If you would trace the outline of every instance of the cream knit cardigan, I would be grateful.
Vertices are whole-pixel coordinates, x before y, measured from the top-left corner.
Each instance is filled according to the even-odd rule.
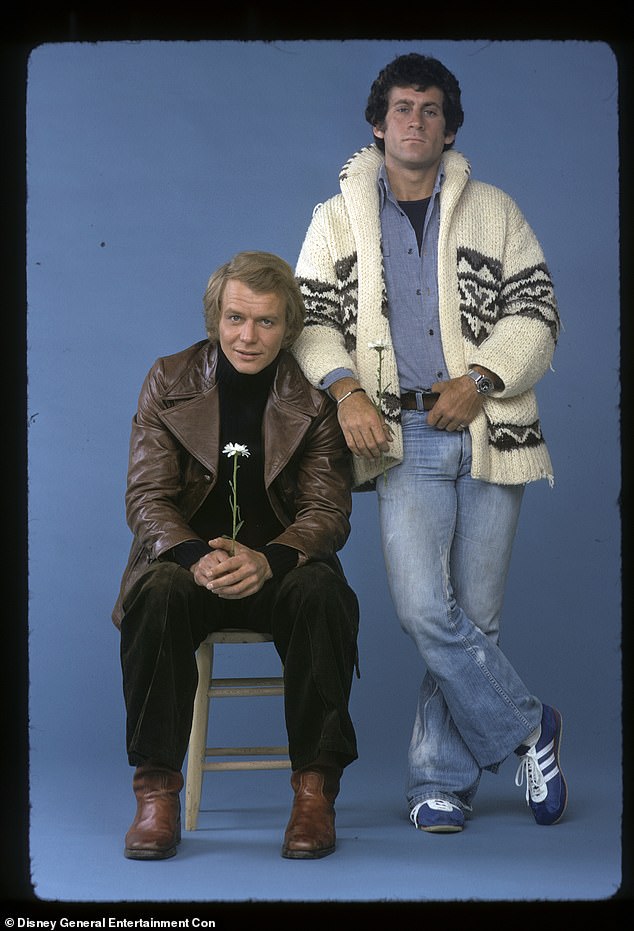
[[[485,400],[483,410],[470,424],[473,451],[472,475],[480,480],[513,485],[546,477],[552,485],[553,469],[542,434],[533,387],[549,368],[559,333],[559,318],[551,280],[539,243],[515,203],[500,189],[469,179],[470,165],[460,153],[450,150],[443,155],[445,178],[442,188],[438,258],[439,309],[442,344],[450,378],[464,374],[472,364],[494,370],[506,387]],[[341,193],[316,207],[299,256],[296,271],[307,309],[306,326],[292,350],[308,379],[316,386],[334,368],[351,368],[371,399],[378,398],[378,353],[369,343],[384,343],[381,386],[390,385],[380,405],[395,434],[385,461],[389,468],[403,459],[397,366],[390,336],[389,314],[382,261],[377,177],[383,158],[375,144],[361,149],[344,166],[339,176]],[[358,488],[373,480],[383,469],[382,463],[355,457],[355,483]]]

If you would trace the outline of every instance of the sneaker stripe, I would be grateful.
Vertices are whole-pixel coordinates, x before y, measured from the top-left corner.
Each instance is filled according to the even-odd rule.
[[[544,781],[547,782],[559,774],[559,769],[560,768],[556,767],[550,772],[544,776]]]
[[[539,761],[543,756],[549,753],[554,753],[555,746],[554,748],[555,743],[554,738],[546,745],[537,752],[537,757]]]

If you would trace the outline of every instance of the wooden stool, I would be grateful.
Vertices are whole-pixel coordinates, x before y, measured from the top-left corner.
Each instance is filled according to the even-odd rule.
[[[289,769],[288,746],[206,747],[210,703],[212,698],[280,696],[284,694],[283,676],[238,678],[212,678],[214,644],[248,644],[272,642],[273,636],[248,630],[226,629],[211,634],[201,644],[196,655],[199,678],[194,704],[192,726],[190,737],[186,778],[186,799],[185,824],[186,830],[196,831],[201,798],[203,773],[212,771]],[[228,757],[228,760],[208,762],[208,757]]]

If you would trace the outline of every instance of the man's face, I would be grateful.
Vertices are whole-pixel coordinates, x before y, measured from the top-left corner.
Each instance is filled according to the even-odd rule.
[[[279,353],[285,335],[286,325],[285,303],[281,297],[274,293],[256,293],[240,281],[230,279],[225,286],[221,302],[221,311],[219,323],[219,339],[222,350],[236,370],[244,374],[257,374],[273,361]]]
[[[415,170],[438,168],[445,145],[454,141],[456,133],[446,133],[443,111],[443,91],[433,86],[423,91],[408,87],[392,87],[388,95],[388,107],[384,124],[373,128],[374,135],[384,140],[387,167]]]

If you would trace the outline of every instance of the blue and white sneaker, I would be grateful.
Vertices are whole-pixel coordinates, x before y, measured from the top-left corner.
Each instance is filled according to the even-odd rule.
[[[410,819],[417,828],[426,832],[445,833],[450,833],[462,831],[464,824],[464,814],[461,808],[443,799],[429,799],[414,806],[410,813]]]
[[[562,718],[557,710],[547,705],[543,705],[540,737],[534,747],[520,746],[516,752],[521,757],[515,780],[516,786],[521,786],[525,775],[526,779],[526,800],[534,815],[536,822],[541,825],[549,825],[557,823],[563,815],[567,802],[567,786],[560,768],[559,757],[562,729]]]

